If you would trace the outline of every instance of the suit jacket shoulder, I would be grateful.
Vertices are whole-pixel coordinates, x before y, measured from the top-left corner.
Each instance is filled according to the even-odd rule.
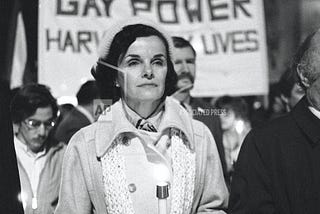
[[[90,123],[90,122],[85,115],[84,115],[79,111],[75,108],[62,119],[56,130],[55,137],[58,141],[62,141],[63,142],[68,143],[71,137],[79,130],[84,127],[91,124]]]
[[[320,177],[318,168],[319,158],[319,149],[320,129],[320,120],[313,115],[308,108],[308,105],[304,97],[290,113],[282,117],[276,119],[268,123],[264,127],[255,128],[248,134],[242,146],[237,163],[233,179],[230,201],[230,213],[236,214],[245,213],[268,213],[297,214],[302,213],[307,214],[320,213],[319,200],[320,186],[319,181]]]

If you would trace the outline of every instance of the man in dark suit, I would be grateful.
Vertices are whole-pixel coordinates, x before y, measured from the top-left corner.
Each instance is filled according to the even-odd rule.
[[[236,167],[231,188],[231,194],[229,204],[229,213],[236,214],[309,214],[320,213],[320,31],[318,30],[307,38],[301,46],[296,54],[292,70],[295,74],[301,86],[306,91],[306,96],[299,101],[289,114],[274,120],[262,127],[254,129],[249,133],[242,146]]]
[[[78,106],[72,109],[62,120],[57,127],[54,135],[57,140],[63,142],[68,143],[71,137],[79,130],[84,127],[89,125],[95,121],[96,117],[94,107],[94,100],[100,98],[97,86],[95,81],[91,80],[83,84],[78,91],[76,96],[78,101]]]
[[[214,109],[211,105],[207,104],[199,99],[193,98],[190,94],[190,90],[192,89],[195,78],[196,72],[196,53],[190,42],[180,37],[172,37],[173,42],[174,46],[174,67],[176,72],[178,76],[177,88],[177,92],[173,95],[176,99],[180,101],[181,105],[185,107],[189,113],[193,116],[193,118],[202,122],[208,127],[215,139],[221,162],[225,178],[226,178],[226,165],[224,151],[222,141],[222,132],[220,120],[218,116],[219,112]]]

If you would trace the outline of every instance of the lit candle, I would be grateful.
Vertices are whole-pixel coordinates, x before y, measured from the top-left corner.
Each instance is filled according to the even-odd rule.
[[[154,175],[156,182],[156,196],[158,199],[158,214],[167,214],[167,200],[169,196],[169,185],[171,178],[171,173],[167,165],[161,163],[159,164],[155,164],[154,169]]]
[[[235,128],[237,133],[240,134],[244,131],[245,125],[243,120],[239,119],[240,120],[237,120],[235,124]]]
[[[168,183],[166,182],[162,182],[157,184],[156,192],[156,196],[158,199],[158,214],[167,214],[167,199],[169,196]]]

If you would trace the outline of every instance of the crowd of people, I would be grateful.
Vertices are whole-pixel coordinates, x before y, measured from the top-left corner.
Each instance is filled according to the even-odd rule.
[[[320,182],[319,165],[320,92],[319,88],[320,76],[319,52],[320,30],[311,34],[298,49],[293,65],[285,71],[279,82],[272,87],[269,102],[269,109],[262,111],[245,97],[221,96],[212,102],[190,96],[196,76],[196,51],[186,39],[179,37],[172,37],[162,28],[150,21],[138,18],[118,22],[108,30],[100,43],[99,56],[91,71],[94,80],[87,81],[80,88],[77,94],[78,105],[66,104],[58,105],[47,86],[40,84],[30,84],[14,90],[12,95],[5,98],[6,102],[1,102],[1,121],[7,127],[0,130],[6,146],[2,165],[9,166],[5,161],[10,160],[10,173],[2,188],[13,194],[2,200],[7,213],[73,214],[106,213],[110,214],[159,213],[156,192],[157,185],[165,183],[169,191],[164,213],[198,214],[207,213],[256,214],[262,213],[301,214],[320,213]],[[111,107],[101,112],[96,110],[105,99],[111,102]],[[204,114],[208,109],[213,110],[214,114]]]

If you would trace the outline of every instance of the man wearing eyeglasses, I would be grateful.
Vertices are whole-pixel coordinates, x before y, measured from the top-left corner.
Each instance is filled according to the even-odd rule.
[[[21,190],[20,198],[24,208],[25,214],[32,213],[38,213],[45,214],[53,213],[58,200],[58,196],[62,161],[65,148],[64,144],[60,143],[55,143],[49,139],[49,133],[54,126],[57,115],[58,109],[55,98],[51,94],[46,86],[38,84],[34,84],[25,86],[18,91],[11,103],[11,107],[12,119],[17,131],[14,140],[14,144],[17,157],[20,178]]]

